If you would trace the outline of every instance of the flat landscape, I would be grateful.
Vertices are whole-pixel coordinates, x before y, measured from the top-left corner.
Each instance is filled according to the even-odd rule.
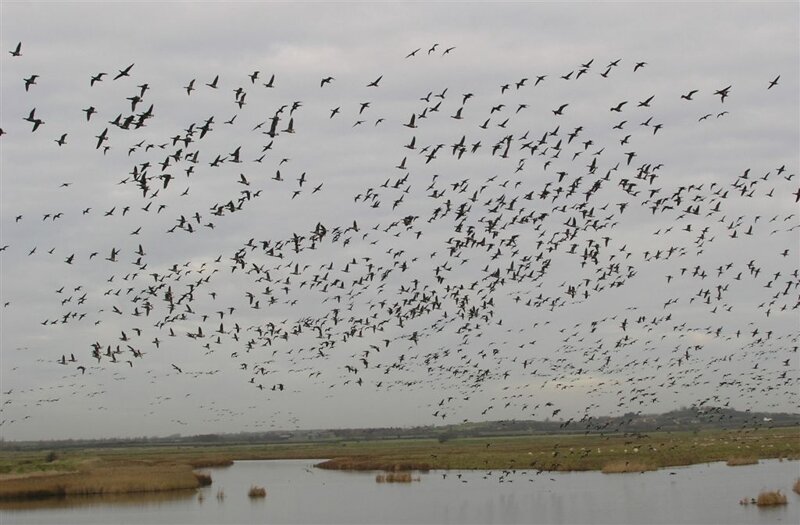
[[[112,447],[25,451],[3,451],[0,456],[0,499],[37,498],[51,496],[144,492],[197,488],[201,483],[193,474],[193,469],[228,465],[237,460],[320,459],[319,468],[346,470],[363,470],[506,469],[510,470],[638,472],[667,467],[722,461],[732,464],[748,464],[767,458],[800,459],[800,427],[766,429],[710,430],[695,432],[657,432],[634,435],[576,435],[463,438],[450,440],[418,439],[279,444],[249,444]]]
[[[552,523],[800,523],[800,264],[800,2],[626,2],[229,2],[0,2],[0,502],[0,524],[183,523],[513,524]]]

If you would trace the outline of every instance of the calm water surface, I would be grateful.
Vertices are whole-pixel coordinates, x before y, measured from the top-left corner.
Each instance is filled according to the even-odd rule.
[[[421,481],[408,484],[375,483],[375,473],[358,473],[318,470],[311,466],[319,460],[241,461],[228,468],[210,469],[214,484],[201,490],[146,497],[75,498],[0,508],[0,524],[31,523],[76,524],[105,523],[196,524],[253,523],[341,523],[418,524],[441,523],[465,524],[516,523],[553,524],[604,523],[612,524],[800,523],[800,496],[790,490],[793,481],[800,476],[800,462],[767,461],[755,466],[730,467],[719,463],[661,470],[642,474],[554,473],[519,472],[503,477],[500,471],[433,471],[419,475]],[[781,489],[790,498],[787,506],[769,509],[738,505],[739,499],[766,490]],[[246,494],[252,483],[268,488],[267,498],[251,501]],[[225,491],[224,500],[216,499],[219,490]]]

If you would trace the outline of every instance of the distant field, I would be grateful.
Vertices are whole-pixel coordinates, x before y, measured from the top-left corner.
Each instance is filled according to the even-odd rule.
[[[262,459],[327,459],[322,468],[362,470],[490,469],[599,470],[606,468],[608,472],[649,469],[718,461],[737,463],[769,458],[800,459],[800,427],[662,433],[631,436],[570,435],[456,439],[441,443],[436,440],[393,440],[327,443],[205,446],[175,446],[71,449],[58,451],[18,452],[0,451],[0,499],[19,497],[38,488],[46,495],[56,487],[70,494],[69,486],[80,487],[80,493],[161,490],[172,488],[193,488],[197,484],[188,475],[192,469],[226,465],[235,460]],[[155,471],[162,481],[168,473],[176,483],[150,487],[146,479],[153,479]],[[121,480],[118,485],[109,485],[111,472]]]
[[[385,443],[344,444],[326,456],[332,460],[321,466],[328,468],[359,469],[396,469],[413,468],[446,469],[531,469],[568,471],[601,470],[609,464],[628,461],[656,468],[728,460],[732,458],[800,458],[800,428],[784,429],[671,433],[651,433],[641,437],[584,435],[474,439],[460,439],[441,444],[434,441],[408,441]]]

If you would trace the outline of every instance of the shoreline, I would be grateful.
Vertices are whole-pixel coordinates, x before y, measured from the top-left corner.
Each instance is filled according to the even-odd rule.
[[[71,491],[69,487],[59,484],[55,485],[65,487],[65,491],[57,493],[42,491],[12,494],[7,493],[0,496],[0,509],[11,510],[24,510],[28,508],[35,508],[42,504],[55,504],[67,500],[73,503],[78,503],[82,501],[93,502],[98,498],[120,504],[135,504],[145,501],[186,497],[194,497],[196,490],[204,485],[187,479],[187,486],[176,486],[166,487],[162,485],[137,488],[130,487],[122,489],[109,486],[97,490],[79,491]],[[577,472],[603,472],[604,474],[641,473],[675,467],[690,467],[703,464],[726,463],[722,460],[678,465],[659,466],[647,465],[645,469],[639,463],[632,463],[630,468],[614,466],[608,469],[579,469],[554,471],[560,473]],[[476,469],[374,468],[347,469],[347,471],[409,472],[413,471],[426,474],[433,470],[441,471],[458,470],[481,470]],[[55,481],[62,477],[62,473],[52,473],[32,472],[9,480],[23,480],[36,478]],[[800,461],[800,457],[796,458],[780,458],[763,458],[755,463],[748,463],[749,466],[758,465],[762,461]],[[323,466],[321,462],[314,467],[332,470],[344,470]],[[247,461],[281,461],[278,459],[246,460]],[[158,472],[150,472],[151,475],[158,475]],[[152,469],[157,470],[163,473],[163,469]],[[175,467],[184,467],[187,465],[179,465]]]
[[[203,485],[191,465],[157,465],[151,466],[129,465],[112,467],[102,466],[75,472],[33,472],[0,481],[0,502],[29,501],[64,498],[74,496],[112,495],[155,493],[196,489]]]
[[[235,460],[303,459],[320,461],[315,467],[328,470],[367,471],[490,470],[494,469],[556,471],[562,472],[601,471],[608,473],[636,472],[722,461],[731,465],[744,464],[763,459],[800,459],[800,428],[791,427],[778,429],[668,433],[664,432],[644,435],[592,435],[528,436],[454,439],[444,442],[428,439],[412,440],[217,446],[141,447],[58,451],[56,460],[46,460],[55,452],[37,451],[0,452],[0,501],[21,501],[93,494],[105,495],[114,494],[157,493],[178,490],[193,490],[209,482],[195,470],[231,465]]]

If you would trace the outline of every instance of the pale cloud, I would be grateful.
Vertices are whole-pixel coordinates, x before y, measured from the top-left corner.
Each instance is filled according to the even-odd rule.
[[[545,417],[551,412],[522,410],[522,398],[491,401],[524,392],[563,409],[563,416],[674,408],[717,395],[741,408],[795,409],[797,366],[781,366],[797,345],[796,308],[782,292],[797,266],[797,254],[780,255],[786,247],[797,248],[796,180],[800,131],[797,4],[606,4],[594,5],[496,4],[32,4],[2,3],[2,137],[0,141],[2,264],[2,383],[10,404],[3,409],[2,436],[9,438],[132,435],[255,430],[257,420],[278,427],[369,426],[453,422],[466,418]],[[502,222],[522,206],[549,216],[541,222],[550,234],[576,213],[547,199],[521,200],[522,195],[558,185],[558,170],[583,179],[582,191],[619,161],[622,167],[596,197],[595,215],[615,223],[604,263],[636,270],[618,287],[610,274],[598,293],[570,298],[567,290],[598,274],[562,251],[541,254],[554,260],[545,280],[508,282],[494,291],[495,317],[460,332],[452,290],[485,278],[484,268],[507,268],[512,257],[450,248],[456,233],[451,219],[426,222],[445,201],[473,206],[465,225],[486,236],[486,218],[501,195],[521,197]],[[661,163],[659,199],[684,186],[686,208],[699,193],[710,198],[712,182],[734,194],[731,184],[750,167],[753,181],[771,172],[750,199],[726,199],[722,212],[695,216],[631,205],[621,214],[617,205],[628,198],[618,183],[644,162]],[[132,316],[133,299],[176,264],[185,275],[170,282],[177,296],[197,285],[186,319],[154,327],[160,317]],[[326,317],[326,327],[336,332],[378,313],[385,331],[348,336],[320,356],[314,327],[262,347],[257,330],[271,324],[293,328],[297,320]],[[277,259],[247,246],[311,233],[318,223],[346,228],[356,220],[360,228],[310,251]],[[448,318],[437,311],[399,325],[378,301],[397,301],[414,280],[439,294]],[[214,115],[213,131],[200,143],[200,160],[190,177],[185,163],[162,170],[158,164],[174,152],[170,138]],[[157,115],[142,130],[126,133],[109,124],[145,81],[151,86],[142,103]],[[151,174],[173,173],[170,187],[151,200],[125,181],[135,163],[152,162]],[[520,150],[519,137],[535,141],[558,126],[564,143],[562,155],[545,171],[543,157]],[[296,101],[295,134],[282,133],[266,151],[270,138],[253,128]],[[132,345],[146,352],[141,361],[128,354],[114,365],[90,357],[93,342],[126,348],[135,327],[143,332]],[[539,235],[533,224],[514,224],[520,254],[537,254]],[[347,296],[369,262],[393,273]],[[212,207],[263,190],[235,214],[211,215]],[[449,151],[463,136],[468,146],[481,140],[479,153],[459,162]],[[512,133],[515,141],[508,160],[490,155],[492,145]],[[412,130],[400,124],[441,100],[441,108]],[[324,294],[309,289],[316,273],[340,280]],[[658,395],[658,403],[628,405],[633,388]],[[208,167],[215,156],[228,156],[240,146],[243,163]],[[560,78],[592,59],[587,80],[566,82]],[[87,314],[81,323],[42,325],[71,311]],[[183,217],[193,222],[198,234],[165,233]],[[85,375],[56,361],[72,353],[88,367]],[[33,107],[46,124],[34,134],[24,118]],[[488,379],[476,387],[458,375],[488,369]],[[602,148],[602,173],[587,174],[591,153]],[[606,233],[586,231],[579,238],[578,254]],[[786,370],[788,380],[767,396],[760,388]],[[111,137],[107,156],[93,148],[105,126]],[[443,144],[437,159],[428,165],[418,149]],[[247,265],[232,273],[232,254],[245,247]],[[248,382],[255,366],[264,366],[263,391]],[[396,167],[405,156],[409,167],[406,185],[391,188],[404,172]],[[664,125],[657,135],[639,124],[649,117]],[[471,294],[470,303],[483,313],[488,295]],[[133,62],[132,76],[115,82],[110,77]],[[353,198],[379,192],[379,208]],[[348,372],[354,365],[369,350],[369,368]],[[33,73],[41,77],[27,94],[22,80]],[[236,88],[248,92],[242,110],[234,104]],[[712,92],[733,85],[724,106]],[[605,79],[598,76],[617,57],[622,63]],[[141,243],[147,268],[132,264]],[[102,70],[110,75],[91,88],[89,78]],[[91,105],[99,111],[88,124],[81,110]],[[630,102],[621,116],[608,109],[623,100]],[[768,363],[755,372],[749,362],[765,355]],[[308,177],[301,194],[291,198],[303,172]],[[258,280],[254,267],[270,271],[272,281]],[[762,270],[759,278],[748,277],[750,259]],[[467,92],[463,121],[452,119]],[[692,88],[700,91],[690,104],[679,97]],[[564,117],[553,118],[552,109],[569,102]],[[343,322],[331,328],[332,308],[338,308]],[[431,197],[434,175],[445,197]],[[567,145],[567,134],[580,125],[583,133]],[[628,169],[624,154],[633,149],[639,155]],[[409,230],[391,223],[416,216]],[[696,242],[704,226],[715,241]],[[106,261],[113,247],[121,250],[119,262]],[[660,256],[677,245],[686,249],[666,259]],[[22,40],[23,57],[6,53]],[[207,336],[201,340],[185,337],[202,327]],[[433,415],[442,400],[448,420]],[[731,374],[741,386],[718,385]],[[164,289],[151,299],[163,310]],[[187,97],[184,87],[194,78],[196,91]],[[652,109],[636,105],[654,94]],[[767,82],[779,75],[780,84],[768,92]],[[205,87],[219,74],[219,90]],[[127,151],[141,140],[151,148]],[[418,151],[403,148],[415,136]],[[547,379],[527,377],[534,367]],[[626,132],[610,129],[627,119]],[[64,148],[53,141],[68,132]],[[365,87],[382,75],[379,89]],[[275,73],[275,87],[262,87]],[[635,62],[648,62],[634,75]],[[279,168],[285,181],[272,180]]]

